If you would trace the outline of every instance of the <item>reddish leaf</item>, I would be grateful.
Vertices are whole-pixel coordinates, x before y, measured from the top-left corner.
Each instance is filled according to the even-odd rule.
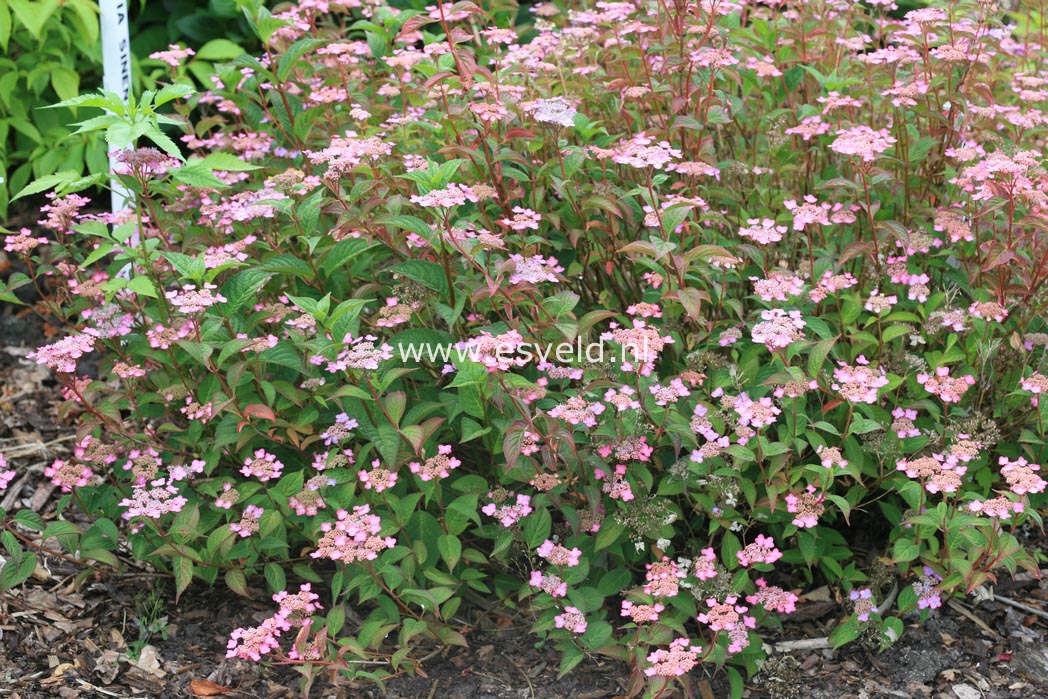
[[[507,131],[505,135],[505,140],[509,140],[513,138],[521,138],[534,139],[534,133],[528,129],[524,128],[512,128]]]
[[[276,416],[271,408],[263,404],[249,404],[243,409],[244,414],[265,419],[272,421],[276,421]]]
[[[195,679],[190,682],[188,689],[190,693],[195,696],[216,696],[225,694],[233,691],[232,688],[219,685],[206,679]]]
[[[407,20],[402,27],[397,37],[396,41],[401,41],[410,34],[417,31],[422,27],[435,21],[427,15],[418,15]]]

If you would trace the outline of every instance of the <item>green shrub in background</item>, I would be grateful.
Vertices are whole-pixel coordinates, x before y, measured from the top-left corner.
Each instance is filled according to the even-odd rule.
[[[39,0],[9,0],[0,4],[0,159],[0,176],[5,180],[0,186],[0,217],[6,216],[11,191],[17,191],[32,179],[58,171],[104,168],[106,160],[105,144],[95,135],[70,136],[72,130],[64,125],[73,122],[69,109],[43,110],[39,108],[78,95],[82,84],[88,89],[101,80],[101,58],[97,4],[89,0]]]
[[[45,107],[101,86],[102,74],[98,3],[93,0],[3,0],[0,4],[0,219],[6,219],[11,194],[22,189],[29,181],[58,172],[96,173],[108,170],[105,141],[98,133],[78,133],[70,125],[86,116],[66,108],[49,109]],[[147,56],[176,42],[196,49],[196,55],[185,65],[185,72],[205,87],[215,61],[231,60],[243,52],[242,46],[252,46],[253,40],[245,43],[246,25],[233,0],[143,0],[132,4],[133,89],[138,93],[155,86],[156,78],[169,79],[168,66]]]

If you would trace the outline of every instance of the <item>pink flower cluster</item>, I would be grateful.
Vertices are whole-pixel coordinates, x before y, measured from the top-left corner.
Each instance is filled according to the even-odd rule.
[[[1036,408],[1039,404],[1039,399],[1041,395],[1048,395],[1048,376],[1035,371],[1029,376],[1025,377],[1020,380],[1020,388],[1033,394],[1030,399],[1032,405]]]
[[[740,564],[744,567],[759,563],[772,564],[784,555],[776,548],[774,539],[761,534],[759,534],[754,541],[735,554]]]
[[[86,334],[68,336],[52,344],[40,347],[26,355],[29,358],[34,358],[37,364],[46,365],[50,368],[60,373],[72,373],[76,371],[77,360],[94,349],[95,337]]]
[[[1011,517],[1012,515],[1024,512],[1025,507],[1022,502],[1009,500],[1006,496],[1001,495],[984,500],[974,500],[970,502],[968,506],[970,511],[984,515],[990,518],[1006,519]]]
[[[554,620],[556,628],[565,628],[577,635],[585,633],[588,626],[585,616],[578,608],[571,606],[566,606],[563,613],[556,616]]]
[[[396,545],[395,537],[381,537],[381,519],[376,515],[370,514],[370,508],[367,504],[354,507],[352,512],[339,509],[336,514],[338,520],[333,523],[329,521],[321,524],[322,535],[316,550],[309,555],[314,558],[327,558],[345,563],[375,560],[380,552]]]
[[[180,66],[186,59],[195,55],[195,51],[190,48],[183,48],[175,44],[171,44],[166,51],[155,52],[150,54],[149,58],[161,61],[174,68]]]
[[[825,508],[823,503],[824,497],[821,493],[817,495],[815,485],[809,485],[805,491],[798,494],[791,493],[786,495],[787,512],[795,515],[791,523],[800,528],[809,528],[817,526],[819,517],[823,514]]]
[[[452,445],[438,445],[438,453],[422,462],[409,462],[409,468],[411,472],[417,474],[422,481],[439,480],[449,477],[451,471],[459,467],[462,462],[452,455]]]
[[[857,365],[852,367],[840,361],[838,367],[834,369],[834,376],[835,382],[830,386],[835,390],[839,391],[844,399],[850,402],[858,402],[870,404],[875,404],[877,400],[878,390],[887,385],[889,381],[883,368],[876,370],[869,367],[869,362],[861,354],[857,359]]]
[[[472,188],[466,185],[456,183],[452,183],[443,189],[432,190],[422,195],[412,195],[410,199],[412,202],[428,208],[452,208],[464,205],[467,201],[478,202],[479,198]]]
[[[335,373],[352,369],[377,370],[381,362],[393,358],[393,347],[385,343],[376,346],[377,336],[367,335],[355,339],[348,333],[344,338],[342,343],[344,347],[333,362],[319,356],[311,358],[311,362],[319,364],[326,362],[326,372]]]
[[[397,473],[381,467],[381,459],[375,459],[372,463],[372,469],[369,471],[365,469],[358,471],[358,479],[363,485],[366,490],[374,490],[377,494],[395,486],[398,479]]]
[[[658,329],[648,325],[645,321],[634,317],[632,328],[621,327],[615,323],[610,324],[610,330],[601,334],[602,340],[615,342],[625,350],[621,367],[622,371],[627,372],[635,371],[644,376],[649,376],[654,369],[654,363],[659,357],[666,345],[675,343],[673,338],[667,335],[663,337]]]
[[[687,573],[674,562],[664,555],[661,560],[646,565],[645,584],[642,588],[645,594],[651,595],[657,598],[664,598],[675,597],[679,592],[680,580],[686,577]]]
[[[581,550],[577,548],[569,549],[559,543],[555,543],[550,540],[545,540],[536,550],[536,554],[542,558],[546,559],[551,565],[561,565],[569,567],[573,567],[579,565],[581,558]]]
[[[191,284],[183,285],[180,290],[166,291],[165,296],[170,302],[174,306],[184,313],[193,314],[200,313],[210,307],[219,303],[225,303],[228,299],[214,291],[218,288],[215,284],[205,283],[201,289]]]
[[[1046,481],[1037,474],[1041,465],[1030,463],[1022,456],[1013,461],[1004,456],[1000,456],[999,462],[1001,473],[1005,478],[1011,492],[1020,495],[1045,492]]]
[[[746,597],[746,601],[752,605],[760,604],[765,610],[785,614],[796,612],[796,603],[799,599],[797,595],[787,591],[777,586],[769,586],[763,578],[758,578],[755,582],[757,590],[754,594]]]
[[[960,464],[955,459],[947,459],[946,455],[937,453],[912,459],[905,459],[898,461],[897,470],[905,472],[908,478],[921,480],[929,493],[956,493],[962,484],[962,477],[967,473],[967,467]]]
[[[872,598],[872,591],[868,588],[858,590],[852,590],[849,594],[849,598],[853,604],[854,611],[857,621],[862,622],[868,622],[871,614],[876,614],[879,610],[875,605]]]
[[[773,352],[777,350],[786,348],[794,343],[804,339],[803,329],[807,325],[800,312],[776,308],[762,311],[760,315],[762,321],[755,324],[751,332],[751,339],[756,343],[764,344],[768,350]]]
[[[945,403],[952,403],[959,402],[970,386],[975,385],[975,376],[967,375],[960,377],[951,377],[949,367],[940,367],[932,374],[919,373],[916,378],[917,382],[923,386],[926,391],[937,396]]]
[[[226,658],[237,658],[258,662],[265,656],[279,649],[279,639],[282,633],[289,631],[294,627],[308,627],[311,623],[311,615],[323,608],[318,604],[319,595],[311,592],[311,585],[307,583],[300,586],[299,592],[292,595],[285,590],[273,595],[273,600],[280,605],[279,610],[271,617],[262,622],[258,627],[238,628],[233,631],[227,644]]]
[[[877,156],[883,153],[896,143],[896,139],[890,136],[887,129],[875,130],[868,126],[862,125],[838,131],[837,137],[830,145],[831,150],[846,155],[857,156],[867,163],[875,160]]]
[[[688,638],[679,638],[670,643],[669,649],[659,649],[649,654],[647,660],[651,665],[644,670],[645,676],[676,677],[685,675],[693,669],[699,662],[698,656],[702,651],[701,646],[693,645]]]
[[[558,274],[562,273],[564,270],[553,257],[545,258],[541,255],[537,255],[526,258],[517,254],[512,254],[509,259],[513,264],[513,270],[509,277],[509,284],[518,284],[523,283],[538,284],[544,282],[559,282]]]
[[[725,598],[723,603],[714,598],[706,599],[706,604],[710,607],[709,611],[698,615],[698,621],[707,625],[712,631],[724,631],[728,633],[729,645],[727,649],[729,654],[738,653],[749,645],[748,629],[756,628],[756,618],[745,614],[749,608],[743,605],[737,604],[738,598],[733,595]]]
[[[768,245],[782,240],[783,236],[788,230],[786,226],[777,225],[774,220],[766,218],[764,219],[747,219],[748,226],[740,227],[739,234],[741,237],[748,238],[761,245]]]
[[[6,490],[16,475],[16,471],[7,468],[8,464],[3,453],[0,453],[0,491]]]
[[[506,528],[514,526],[519,520],[528,515],[533,511],[530,504],[531,499],[530,496],[523,494],[516,494],[514,504],[499,504],[492,502],[485,505],[481,510],[484,514],[494,517]]]
[[[267,452],[260,448],[254,452],[254,456],[245,458],[243,466],[239,472],[246,477],[255,477],[264,482],[279,478],[284,467],[283,463],[277,459],[275,455]]]
[[[243,509],[241,520],[229,524],[229,529],[237,534],[242,538],[246,538],[258,532],[260,519],[264,513],[263,508],[255,505],[248,505]]]
[[[529,584],[533,587],[539,589],[555,598],[561,598],[567,595],[567,584],[561,580],[558,576],[548,573],[544,574],[538,571],[532,571],[530,575]]]
[[[73,463],[58,459],[49,466],[45,468],[44,475],[48,478],[65,493],[72,492],[73,488],[87,486],[95,475],[90,466],[83,464],[77,465]]]
[[[517,330],[511,330],[498,335],[493,335],[486,331],[481,331],[479,335],[470,339],[456,344],[454,348],[466,352],[470,360],[482,363],[489,372],[504,372],[513,367],[524,367],[528,362],[527,358],[517,351],[526,344],[522,335]]]
[[[553,418],[562,419],[572,425],[583,425],[591,428],[597,426],[597,417],[603,413],[606,409],[604,405],[598,401],[591,402],[580,396],[574,396],[561,403],[548,411],[548,415]]]
[[[738,423],[743,426],[747,426],[757,429],[774,424],[781,411],[773,402],[770,396],[761,397],[755,401],[749,397],[747,393],[744,392],[735,397],[732,408],[738,416]]]
[[[628,600],[624,600],[621,605],[621,616],[628,617],[635,623],[658,622],[660,613],[665,610],[664,605],[658,603],[652,604],[637,604]]]
[[[618,464],[615,468],[614,473],[609,477],[602,468],[595,469],[595,479],[599,481],[603,481],[602,491],[613,499],[620,500],[624,502],[628,502],[634,499],[634,495],[632,491],[630,483],[624,478],[628,468],[623,464]]]

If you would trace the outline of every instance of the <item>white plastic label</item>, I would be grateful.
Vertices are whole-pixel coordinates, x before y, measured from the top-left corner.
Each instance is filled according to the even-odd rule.
[[[99,0],[104,75],[103,80],[103,88],[117,94],[126,101],[131,88],[131,51],[129,35],[129,17],[127,0]],[[114,180],[112,194],[112,212],[115,213],[125,208],[130,197],[128,192]],[[110,172],[114,170],[115,163],[114,158],[110,155]]]

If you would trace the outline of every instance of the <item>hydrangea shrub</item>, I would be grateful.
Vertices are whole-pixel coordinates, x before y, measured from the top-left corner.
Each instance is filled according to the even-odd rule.
[[[135,557],[172,572],[178,588],[223,583],[239,594],[273,593],[274,615],[258,627],[231,630],[228,655],[377,678],[412,669],[415,647],[469,642],[460,606],[474,596],[519,610],[562,655],[565,673],[591,653],[627,664],[632,695],[662,696],[702,663],[724,669],[736,695],[763,658],[759,633],[774,633],[806,587],[829,584],[846,610],[831,639],[841,645],[869,630],[887,646],[903,632],[902,616],[927,611],[1039,560],[1023,543],[1027,525],[1040,526],[1044,492],[1048,239],[1043,139],[1048,91],[1043,36],[1033,23],[1013,26],[995,3],[964,1],[898,15],[892,3],[620,2],[533,6],[519,25],[509,8],[463,1],[414,11],[373,2],[308,0],[273,11],[243,2],[266,50],[224,66],[204,94],[176,83],[125,107],[103,94],[77,98],[75,107],[107,109],[81,127],[105,130],[133,205],[119,215],[94,214],[79,182],[50,178],[30,191],[55,187],[38,230],[10,231],[5,248],[28,266],[6,289],[36,283],[46,311],[67,320],[69,334],[31,354],[63,382],[63,414],[79,425],[75,453],[46,472],[94,522],[85,530],[20,512],[5,521],[3,583],[15,584],[32,572],[31,542],[109,564],[122,535]],[[97,376],[80,369],[88,353],[101,356]],[[0,485],[15,476],[0,463]]]

